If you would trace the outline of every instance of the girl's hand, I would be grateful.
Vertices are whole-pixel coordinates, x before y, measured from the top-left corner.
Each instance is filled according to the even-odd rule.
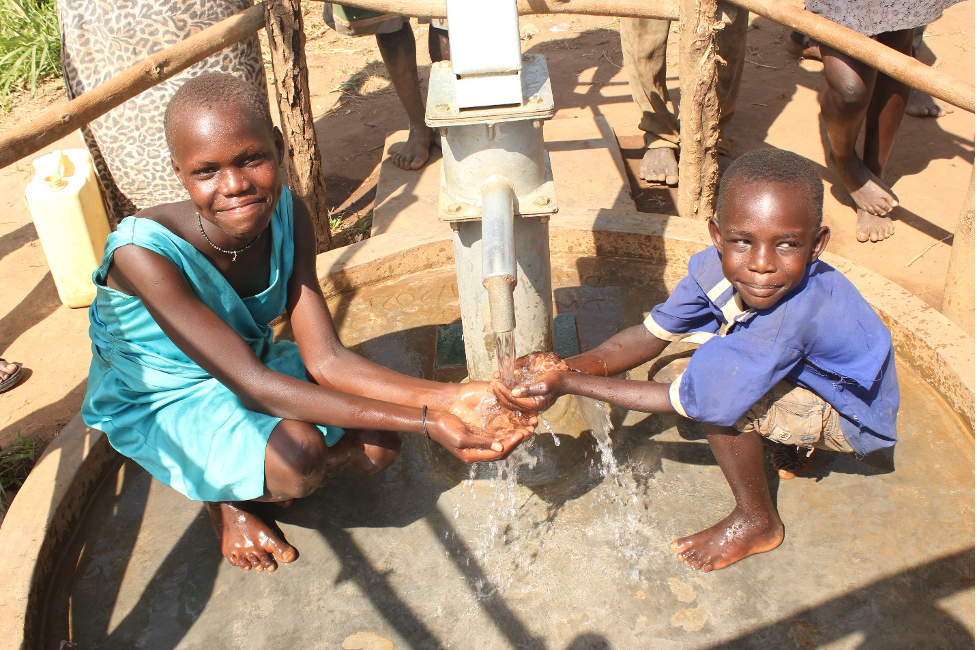
[[[456,416],[438,411],[428,411],[427,428],[429,436],[462,461],[469,464],[474,462],[500,460],[506,457],[527,437],[532,433],[532,429],[519,429],[506,438],[499,440],[483,435],[472,435],[468,426]]]
[[[538,419],[533,415],[527,415],[532,409],[512,408],[499,401],[493,393],[494,386],[486,382],[471,382],[461,385],[454,402],[449,406],[449,412],[460,419],[474,432],[479,435],[487,435],[496,439],[504,438],[514,433],[526,430],[532,434]]]

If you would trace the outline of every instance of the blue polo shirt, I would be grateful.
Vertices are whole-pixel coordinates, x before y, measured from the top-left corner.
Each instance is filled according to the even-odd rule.
[[[839,272],[821,260],[809,265],[801,282],[781,301],[767,310],[748,309],[722,273],[720,254],[713,246],[691,257],[687,274],[665,302],[655,307],[644,322],[650,333],[664,340],[682,340],[702,344],[692,355],[686,371],[669,386],[670,402],[679,414],[710,424],[731,426],[782,379],[800,385],[819,395],[839,412],[841,428],[852,449],[861,456],[895,444],[899,394],[890,332],[854,286]]]

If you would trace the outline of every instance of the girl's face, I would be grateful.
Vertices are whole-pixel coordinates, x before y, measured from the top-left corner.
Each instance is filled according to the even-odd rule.
[[[250,241],[267,227],[281,194],[281,181],[279,169],[284,153],[283,139],[278,129],[266,129],[244,111],[229,106],[205,110],[185,120],[179,131],[171,158],[174,170],[189,193],[194,208],[202,218],[216,225],[235,241]]]

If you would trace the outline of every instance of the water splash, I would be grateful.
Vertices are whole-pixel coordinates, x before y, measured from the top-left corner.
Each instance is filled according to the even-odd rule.
[[[590,428],[600,454],[600,465],[596,468],[598,475],[608,479],[608,490],[600,497],[609,502],[610,507],[605,509],[605,522],[613,533],[617,547],[628,561],[631,567],[631,577],[636,580],[639,576],[639,565],[644,549],[640,542],[645,525],[641,520],[640,502],[639,495],[642,489],[630,473],[620,466],[614,454],[613,443],[609,433],[614,429],[610,417],[610,409],[607,404],[590,398],[577,396],[578,408]]]
[[[536,558],[553,532],[553,508],[517,482],[520,466],[532,467],[541,461],[540,441],[530,439],[525,446],[530,455],[519,460],[512,458],[495,463],[488,481],[474,481],[477,475],[485,476],[484,469],[477,473],[472,467],[468,479],[461,484],[465,498],[470,495],[472,508],[455,508],[456,519],[477,516],[477,534],[472,545],[472,559],[480,565],[489,584],[475,590],[480,598],[491,597],[492,587],[503,595],[517,592],[533,582],[529,577],[537,571]],[[591,430],[597,453],[592,456],[590,474],[600,484],[591,494],[599,505],[598,526],[608,535],[616,553],[621,557],[623,571],[631,580],[639,580],[642,568],[648,566],[647,552],[648,531],[654,529],[653,522],[644,520],[650,515],[641,505],[648,489],[647,478],[634,475],[635,468],[615,457],[609,406],[604,403],[578,397],[578,410]],[[561,439],[549,422],[541,418],[539,433],[551,433],[556,446]]]

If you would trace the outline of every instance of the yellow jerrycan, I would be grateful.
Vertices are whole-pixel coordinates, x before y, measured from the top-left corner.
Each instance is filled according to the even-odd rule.
[[[33,162],[35,173],[26,190],[26,200],[62,303],[72,308],[88,307],[94,299],[96,290],[90,276],[101,262],[105,241],[111,231],[90,155],[86,149],[69,149],[56,151],[36,158]]]

